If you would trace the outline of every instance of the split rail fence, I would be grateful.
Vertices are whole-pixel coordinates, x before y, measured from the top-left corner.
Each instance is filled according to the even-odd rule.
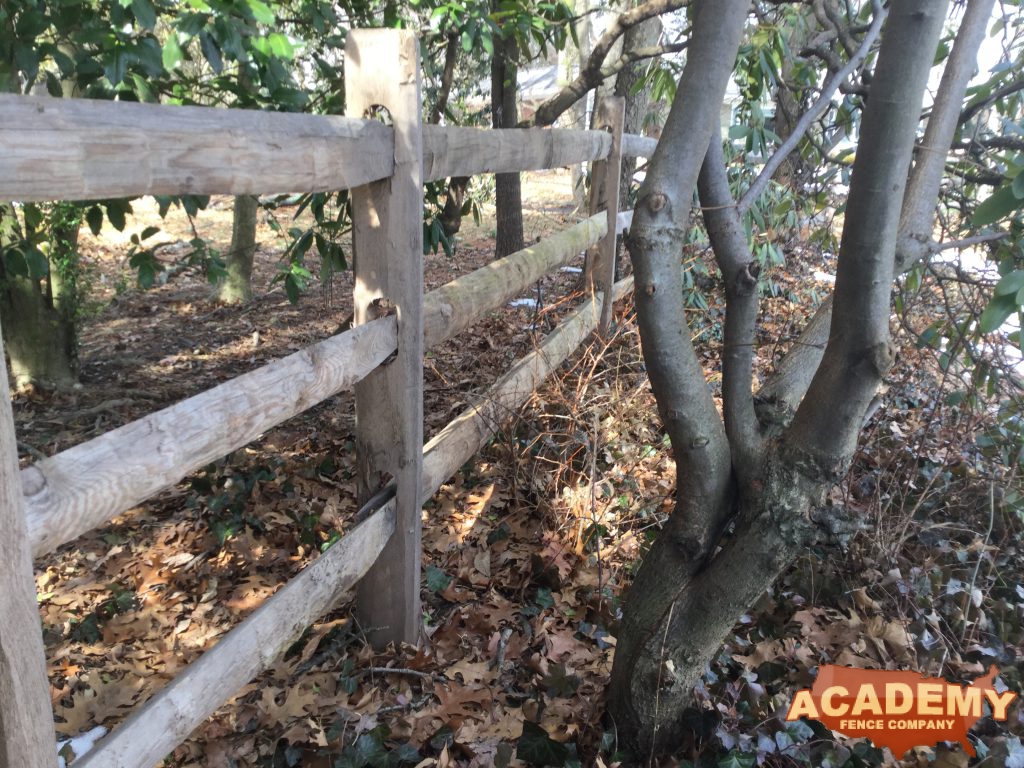
[[[602,103],[600,131],[545,129],[482,130],[422,124],[418,44],[409,31],[351,31],[346,46],[347,118],[0,95],[0,200],[100,199],[151,194],[254,194],[351,189],[355,263],[354,328],[20,470],[6,374],[0,381],[0,656],[0,768],[54,768],[56,761],[52,709],[31,562],[183,479],[189,473],[258,438],[265,431],[350,387],[355,389],[357,467],[362,507],[357,525],[74,764],[76,768],[150,768],[247,683],[265,669],[346,591],[356,587],[356,608],[376,643],[417,641],[420,627],[421,505],[494,434],[495,425],[525,402],[535,387],[593,332],[609,323],[612,303],[632,290],[631,278],[614,283],[615,238],[632,216],[617,213],[621,156],[651,156],[655,140],[622,133],[622,100]],[[422,234],[423,183],[445,177],[551,168],[592,161],[591,218],[423,295]],[[585,301],[463,413],[423,446],[422,352],[453,337],[586,249],[592,288]],[[379,105],[388,109],[391,125],[362,117]]]

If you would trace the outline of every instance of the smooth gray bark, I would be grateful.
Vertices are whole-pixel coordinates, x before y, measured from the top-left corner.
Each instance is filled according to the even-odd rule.
[[[977,68],[977,54],[986,32],[995,0],[970,0],[946,65],[922,144],[927,149],[919,152],[911,173],[901,213],[899,234],[894,264],[896,274],[904,273],[935,247],[932,238],[936,205],[949,149],[955,137],[967,85]],[[775,372],[757,394],[765,417],[785,421],[793,414],[803,398],[820,363],[831,327],[833,299],[829,297],[817,310]]]
[[[636,735],[637,748],[659,752],[673,747],[681,736],[680,712],[689,696],[689,690],[676,692],[663,708],[659,699],[663,656],[657,634],[664,628],[675,597],[699,567],[728,517],[732,492],[729,446],[687,328],[680,266],[683,237],[689,225],[692,196],[708,145],[716,131],[720,109],[750,6],[749,0],[703,0],[697,7],[690,53],[664,130],[639,195],[627,244],[634,265],[635,293],[644,356],[662,420],[669,434],[678,466],[677,507],[645,559],[626,598],[611,682],[610,711],[622,730]]]
[[[674,748],[681,737],[680,715],[693,689],[742,610],[746,610],[803,548],[823,537],[819,509],[831,485],[843,475],[852,456],[863,413],[891,360],[888,332],[890,290],[900,209],[925,85],[945,16],[946,2],[931,0],[894,0],[862,129],[863,142],[853,172],[836,292],[837,325],[817,378],[790,428],[767,442],[754,478],[734,467],[717,413],[706,411],[707,386],[692,353],[678,301],[679,245],[697,172],[707,150],[718,105],[745,20],[745,2],[702,2],[698,8],[691,56],[635,213],[629,247],[634,258],[641,337],[652,385],[676,455],[679,496],[676,510],[644,561],[626,598],[613,669],[610,710],[621,733],[629,734],[641,760]],[[725,251],[718,257],[734,278],[749,264],[727,228],[714,236]],[[730,366],[742,380],[731,397],[746,398],[746,362]],[[749,334],[750,319],[741,296],[738,335]],[[718,181],[709,174],[701,191],[714,199]],[[719,535],[725,521],[734,522],[735,534],[723,541]],[[693,527],[702,524],[709,535],[702,540]]]

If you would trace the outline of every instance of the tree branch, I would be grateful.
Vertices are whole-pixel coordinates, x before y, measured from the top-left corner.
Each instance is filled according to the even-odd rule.
[[[733,467],[744,489],[759,475],[764,452],[764,442],[755,412],[752,391],[752,373],[755,354],[755,327],[758,311],[758,281],[759,265],[751,256],[744,227],[730,191],[720,136],[713,136],[700,172],[698,188],[702,211],[712,248],[725,282],[726,292],[726,313],[724,335],[722,386],[724,420],[731,451]]]
[[[605,60],[617,40],[630,28],[648,19],[687,6],[690,0],[647,0],[649,1],[619,15],[595,44],[585,64],[577,77],[560,91],[547,99],[539,105],[531,121],[524,121],[521,125],[527,128],[531,125],[546,126],[553,124],[555,120],[591,89],[597,86],[604,78],[601,71]]]
[[[958,123],[962,125],[970,120],[980,112],[986,109],[1005,97],[1024,90],[1024,76],[1011,82],[997,90],[987,97],[980,100],[966,107],[959,115]]]
[[[960,250],[991,242],[995,242],[1009,237],[1009,233],[1005,232],[991,232],[977,235],[952,241],[930,243],[929,249],[932,254],[944,252],[950,250]]]
[[[894,358],[889,338],[889,321],[895,254],[900,222],[900,210],[892,203],[903,198],[932,57],[920,55],[922,50],[935,51],[944,22],[948,0],[894,0],[863,120],[859,148],[854,164],[839,257],[833,306],[832,333],[819,366],[784,438],[785,444],[814,464],[819,472],[842,471],[854,451],[866,409]]]
[[[928,254],[933,232],[936,206],[946,166],[946,160],[957,130],[960,112],[967,86],[977,70],[977,53],[985,37],[995,0],[971,0],[968,4],[952,50],[944,70],[917,158],[912,171],[902,208],[900,234],[896,255],[895,269],[900,273]]]
[[[932,223],[947,152],[936,151],[935,147],[950,146],[955,135],[956,121],[986,28],[994,0],[970,0],[946,66],[924,140],[932,150],[919,155],[920,159],[913,169],[904,201],[894,266],[903,271],[909,270],[915,261],[906,253],[917,247],[910,235],[910,228],[929,233],[924,248],[929,248]],[[758,392],[758,402],[779,411],[777,418],[787,418],[786,413],[794,411],[802,400],[821,361],[824,348],[829,339],[833,302],[830,296],[818,309],[774,374]],[[927,225],[921,225],[922,210],[927,211]],[[936,184],[935,164],[940,168]],[[916,213],[909,215],[910,207],[916,208]],[[955,125],[950,128],[950,115]],[[925,254],[917,251],[917,258]]]
[[[874,19],[859,47],[852,56],[826,83],[819,97],[798,121],[791,134],[773,154],[738,203],[738,214],[744,214],[763,192],[785,160],[799,144],[803,137],[813,124],[827,109],[831,104],[832,97],[841,84],[863,63],[880,33],[889,11],[882,6],[881,0],[873,0]]]
[[[439,124],[446,110],[453,82],[458,53],[460,49],[459,38],[456,34],[449,34],[445,50],[445,61],[437,97],[428,120],[432,124]]]

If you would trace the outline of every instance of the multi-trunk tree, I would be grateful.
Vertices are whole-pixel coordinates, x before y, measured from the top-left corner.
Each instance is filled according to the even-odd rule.
[[[897,353],[889,336],[893,279],[920,258],[943,247],[932,240],[940,186],[978,50],[992,11],[993,0],[968,0],[934,101],[922,123],[924,94],[946,22],[947,0],[896,0],[873,3],[850,58],[857,59],[881,28],[881,40],[864,107],[845,211],[834,296],[810,324],[811,343],[798,344],[776,376],[755,393],[752,384],[759,273],[741,216],[784,158],[774,157],[761,178],[737,204],[729,188],[719,126],[719,110],[751,12],[750,0],[698,0],[686,64],[664,131],[639,195],[627,243],[636,279],[636,302],[645,361],[663,425],[670,438],[677,467],[676,507],[646,556],[625,599],[611,683],[610,709],[619,730],[643,756],[670,751],[683,739],[682,710],[690,703],[692,691],[736,621],[806,547],[829,545],[851,522],[842,509],[826,505],[827,492],[848,471],[867,410]],[[679,253],[692,223],[691,204],[695,190],[724,286],[726,303],[720,416],[686,323]],[[861,62],[852,60],[822,87],[834,90]]]

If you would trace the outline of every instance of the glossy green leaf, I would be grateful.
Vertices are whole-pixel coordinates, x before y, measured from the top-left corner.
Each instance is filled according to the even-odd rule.
[[[140,25],[149,30],[154,30],[157,22],[157,16],[155,8],[150,0],[131,0],[131,5],[132,11]]]
[[[1000,328],[1003,324],[1017,309],[1017,304],[1014,297],[1008,296],[998,296],[992,300],[979,317],[978,328],[979,332],[984,334],[991,333]]]
[[[269,25],[274,24],[275,20],[275,14],[268,5],[260,0],[247,0],[250,9],[254,17],[257,22]]]
[[[162,51],[162,59],[164,67],[169,71],[174,69],[184,60],[184,55],[177,38],[177,33],[172,33],[165,42]]]
[[[1017,293],[1022,288],[1024,288],[1024,270],[1015,270],[1003,276],[996,285],[994,292],[996,296],[1000,296]]]
[[[1024,207],[1024,201],[1015,195],[1011,185],[1007,184],[999,188],[986,200],[978,206],[972,218],[972,227],[983,227],[994,223],[1004,218],[1013,212]]]

